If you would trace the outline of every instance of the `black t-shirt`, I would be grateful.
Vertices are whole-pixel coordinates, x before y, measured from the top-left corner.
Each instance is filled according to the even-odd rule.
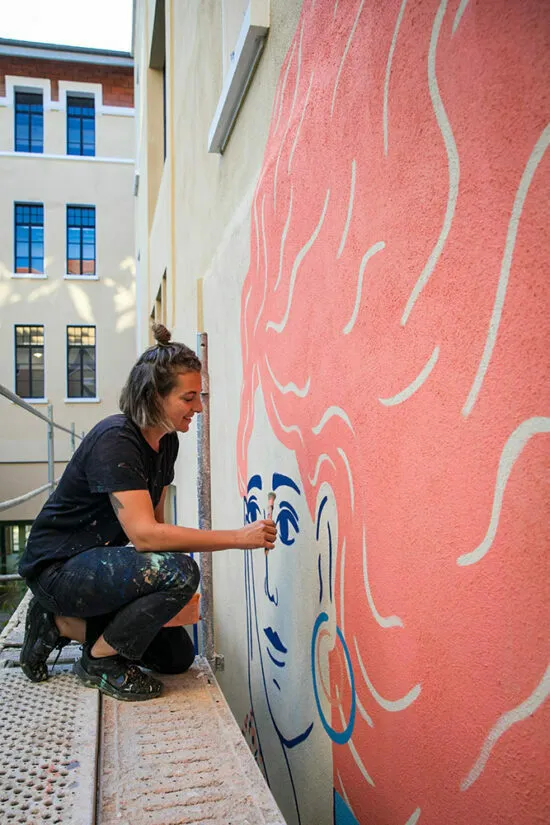
[[[179,444],[176,432],[162,437],[158,453],[146,441],[139,428],[123,414],[108,417],[100,422],[86,435],[68,464],[56,489],[45,504],[32,526],[25,550],[19,564],[19,573],[26,578],[33,578],[52,563],[65,560],[95,546],[125,546],[129,541],[115,514],[109,498],[109,493],[132,490],[149,490],[154,508],[158,504],[164,487],[172,482]]]

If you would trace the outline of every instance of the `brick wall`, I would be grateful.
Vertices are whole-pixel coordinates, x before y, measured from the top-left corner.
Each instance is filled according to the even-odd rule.
[[[134,103],[133,88],[133,69],[129,68],[68,62],[62,61],[0,55],[0,97],[5,95],[5,75],[44,78],[49,78],[52,82],[51,89],[53,101],[59,100],[59,80],[95,83],[101,83],[103,88],[103,103],[110,106],[133,107]]]

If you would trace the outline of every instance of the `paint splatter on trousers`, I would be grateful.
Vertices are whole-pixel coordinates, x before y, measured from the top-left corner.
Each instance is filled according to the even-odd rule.
[[[124,657],[146,663],[164,672],[178,672],[183,669],[178,656],[178,639],[185,649],[185,660],[189,659],[189,635],[181,628],[164,628],[165,624],[185,606],[198,588],[200,577],[199,567],[191,557],[181,552],[138,552],[132,546],[107,547],[103,546],[89,549],[65,561],[52,564],[27,584],[45,608],[57,615],[86,619],[86,641],[91,645],[102,633],[107,642]]]

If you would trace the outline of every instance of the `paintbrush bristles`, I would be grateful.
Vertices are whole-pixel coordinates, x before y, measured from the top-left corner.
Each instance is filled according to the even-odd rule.
[[[268,498],[267,517],[272,520],[274,504],[276,497],[276,493],[274,492],[269,492],[268,494]]]

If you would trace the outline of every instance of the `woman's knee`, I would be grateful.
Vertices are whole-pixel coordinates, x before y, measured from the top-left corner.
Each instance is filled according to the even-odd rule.
[[[148,578],[158,580],[159,583],[173,587],[184,587],[186,591],[196,592],[200,582],[200,571],[199,567],[193,558],[185,553],[167,552],[163,553],[148,553],[149,562],[148,567],[144,572],[145,582]]]

